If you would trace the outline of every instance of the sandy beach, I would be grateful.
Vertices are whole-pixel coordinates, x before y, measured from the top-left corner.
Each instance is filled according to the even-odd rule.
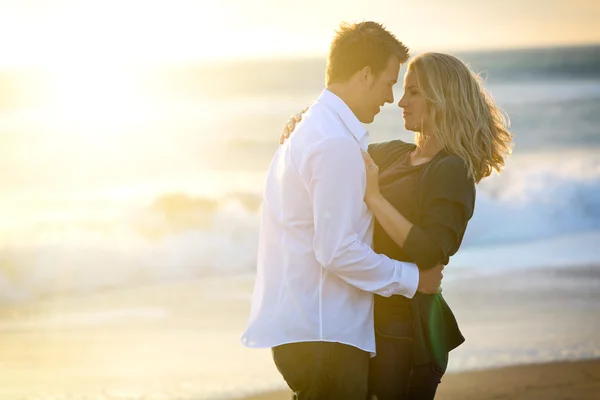
[[[145,399],[160,400],[183,399],[286,399],[285,385],[272,363],[269,351],[245,349],[238,340],[246,321],[253,279],[247,275],[204,279],[136,288],[113,290],[87,295],[47,298],[0,308],[0,400],[53,399]],[[467,339],[465,344],[452,353],[449,371],[440,388],[438,399],[594,399],[600,387],[600,357],[600,268],[594,264],[589,266],[518,270],[477,270],[457,268],[446,273],[444,295],[455,312]]]
[[[600,391],[600,360],[568,362],[509,367],[483,371],[449,374],[445,377],[436,396],[436,400],[485,400],[492,399],[531,400],[593,400],[598,399]],[[290,400],[290,393],[284,390],[245,398],[245,400]]]

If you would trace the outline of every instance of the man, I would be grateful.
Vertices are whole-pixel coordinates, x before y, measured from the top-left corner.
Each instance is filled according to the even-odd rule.
[[[408,49],[380,24],[372,21],[340,26],[331,45],[326,74],[326,88],[304,116],[295,133],[277,151],[267,175],[261,223],[257,274],[250,318],[241,342],[250,347],[271,347],[275,363],[297,399],[324,399],[365,400],[367,396],[369,358],[375,351],[373,320],[373,292],[383,296],[401,295],[411,298],[418,289],[426,293],[435,293],[440,285],[442,267],[420,272],[414,264],[396,261],[371,250],[373,220],[363,200],[366,181],[361,151],[367,149],[368,135],[362,123],[371,123],[384,104],[393,102],[392,88],[398,78],[400,65],[408,60]]]

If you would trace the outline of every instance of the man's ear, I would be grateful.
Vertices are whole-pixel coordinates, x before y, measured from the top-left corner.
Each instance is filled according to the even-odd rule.
[[[370,66],[365,66],[360,72],[360,76],[362,81],[367,84],[370,84],[370,82],[373,78],[372,70]]]

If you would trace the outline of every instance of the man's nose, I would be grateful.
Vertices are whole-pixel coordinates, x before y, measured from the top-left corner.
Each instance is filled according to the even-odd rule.
[[[389,90],[391,91],[389,92],[386,100],[387,103],[393,103],[394,101],[394,96],[393,91]]]

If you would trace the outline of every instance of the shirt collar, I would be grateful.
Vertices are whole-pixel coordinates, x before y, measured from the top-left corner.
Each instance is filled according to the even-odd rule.
[[[336,112],[346,127],[353,135],[365,151],[368,144],[368,132],[352,111],[342,99],[327,89],[324,89],[319,97],[316,101],[322,103]]]

